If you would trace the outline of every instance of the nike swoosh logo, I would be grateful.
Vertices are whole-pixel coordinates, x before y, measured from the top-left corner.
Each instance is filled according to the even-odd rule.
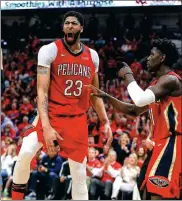
[[[61,56],[67,56],[67,54],[61,54]]]

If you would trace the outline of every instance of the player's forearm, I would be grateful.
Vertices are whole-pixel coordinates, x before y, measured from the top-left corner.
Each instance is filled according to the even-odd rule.
[[[106,97],[113,107],[114,108],[118,111],[119,111],[127,115],[133,116],[137,117],[135,116],[138,116],[148,109],[148,105],[147,107],[138,107],[134,104],[131,104],[123,102],[113,97],[108,94],[107,95]]]
[[[97,97],[92,97],[91,99],[92,105],[96,111],[98,115],[101,122],[101,123],[105,124],[103,123],[107,123],[109,122],[105,108],[103,101],[103,100]]]
[[[39,89],[38,92],[38,96],[37,100],[38,106],[38,110],[42,125],[43,128],[51,126],[50,125],[48,114],[48,93],[43,90]]]
[[[120,101],[117,99],[111,96],[108,96],[107,98],[110,103],[116,110],[125,114],[133,116],[137,116],[135,108],[135,105],[133,104],[123,103],[125,102]]]

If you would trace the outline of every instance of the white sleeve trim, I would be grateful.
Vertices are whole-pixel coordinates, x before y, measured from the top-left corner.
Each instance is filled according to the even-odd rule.
[[[99,68],[99,58],[98,53],[94,50],[90,48],[90,49],[92,60],[95,66],[95,72],[98,72]]]
[[[39,51],[38,56],[38,65],[41,66],[47,67],[50,68],[51,66],[51,64],[55,59],[57,55],[57,50],[58,52],[56,44],[53,42],[47,45],[42,46]]]
[[[154,102],[155,102],[155,94],[149,89],[147,89],[144,91],[140,88],[136,82],[137,81],[134,81],[130,83],[127,88],[128,90],[128,92],[131,98],[135,104],[136,106],[141,107],[148,105]]]

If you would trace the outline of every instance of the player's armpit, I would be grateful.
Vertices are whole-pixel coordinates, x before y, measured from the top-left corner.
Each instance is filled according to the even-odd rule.
[[[174,93],[174,91],[179,89],[180,85],[179,87],[179,81],[175,76],[171,75],[163,75],[165,76],[161,76],[157,82],[156,85],[153,86],[149,88],[154,94],[156,98],[156,100],[160,100],[159,99],[164,97],[165,96],[170,96],[173,91]]]

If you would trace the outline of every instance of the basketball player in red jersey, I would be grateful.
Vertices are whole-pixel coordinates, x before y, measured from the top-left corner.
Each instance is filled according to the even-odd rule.
[[[13,176],[12,195],[12,199],[22,199],[25,191],[26,184],[29,178],[30,172],[29,166],[32,159],[38,150],[45,144],[49,151],[59,151],[62,156],[68,158],[72,180],[72,200],[88,200],[88,192],[86,182],[86,158],[88,150],[88,133],[86,112],[91,103],[95,109],[101,121],[105,127],[105,132],[108,138],[107,145],[110,146],[112,139],[112,133],[103,102],[100,98],[96,97],[90,98],[90,90],[86,87],[84,85],[92,84],[98,88],[98,75],[99,57],[95,50],[89,48],[80,42],[80,35],[83,31],[83,17],[79,12],[72,11],[65,14],[63,21],[63,26],[64,38],[51,43],[42,47],[39,51],[38,56],[37,79],[38,105],[38,114],[35,118],[30,129],[26,131],[25,135],[15,168]],[[36,197],[36,192],[31,192],[31,197]]]
[[[177,61],[179,54],[175,45],[170,41],[166,39],[162,39],[157,41],[152,48],[151,53],[147,60],[147,64],[148,70],[155,73],[156,79],[151,84],[149,88],[144,91],[139,87],[134,78],[130,67],[125,63],[123,63],[123,67],[118,72],[119,76],[124,79],[130,96],[135,104],[129,104],[120,101],[100,90],[92,86],[94,95],[101,97],[106,97],[110,102],[114,108],[126,114],[130,115],[137,116],[148,110],[151,116],[152,129],[151,134],[146,141],[146,145],[150,151],[151,150],[145,166],[146,170],[143,169],[143,181],[140,189],[146,188],[148,193],[151,197],[148,199],[173,198],[179,198],[180,194],[180,175],[182,171],[182,81],[181,77],[172,71],[171,66]]]

